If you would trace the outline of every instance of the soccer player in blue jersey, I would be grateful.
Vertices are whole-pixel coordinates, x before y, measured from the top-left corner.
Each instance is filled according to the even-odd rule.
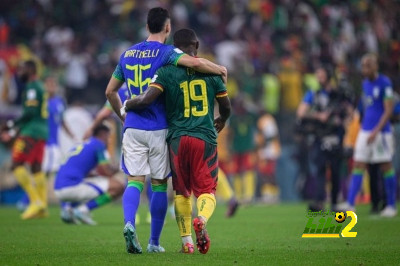
[[[120,170],[116,167],[113,167],[109,162],[106,148],[110,133],[109,128],[102,124],[94,129],[93,136],[86,142],[76,147],[69,153],[69,157],[65,163],[61,166],[56,176],[54,187],[56,196],[62,203],[62,207],[61,216],[62,220],[68,223],[72,223],[77,221],[85,224],[94,225],[97,223],[91,219],[90,211],[109,202],[123,193],[124,189],[124,185],[113,176]],[[94,170],[95,175],[91,174]]]
[[[45,79],[45,87],[48,94],[48,111],[49,115],[48,119],[49,133],[49,137],[46,144],[43,163],[42,167],[44,172],[49,176],[51,173],[55,173],[58,169],[61,162],[62,156],[59,145],[59,140],[58,136],[60,127],[62,126],[67,134],[73,139],[74,135],[68,127],[63,119],[63,114],[65,110],[65,104],[63,98],[57,95],[58,85],[55,77],[50,76]]]
[[[347,202],[339,208],[346,210],[354,210],[355,200],[356,196],[360,189],[362,182],[362,178],[368,163],[379,163],[384,176],[384,184],[386,195],[387,206],[381,211],[381,216],[386,217],[396,217],[397,211],[395,204],[396,185],[394,169],[392,165],[392,160],[394,149],[394,142],[391,127],[389,121],[392,114],[394,105],[393,100],[393,91],[390,79],[384,75],[378,72],[378,63],[377,56],[373,54],[368,54],[362,57],[362,73],[365,78],[363,82],[363,97],[364,115],[361,124],[361,129],[357,137],[354,154],[354,164],[352,174],[352,178],[348,195]]]
[[[108,100],[104,105],[102,109],[97,113],[93,122],[89,129],[85,132],[84,137],[85,140],[91,137],[93,133],[94,128],[101,124],[106,119],[110,117],[114,113],[110,104]],[[125,100],[129,99],[129,92],[128,88],[125,82],[120,89],[118,91],[119,98],[121,99],[121,102],[125,102]],[[146,182],[146,192],[149,203],[151,202],[152,192],[151,186],[150,179],[147,179]],[[139,218],[140,218],[138,212],[135,217],[135,223],[136,225],[140,223]],[[148,212],[146,220],[149,224],[151,221],[151,216],[149,212]]]
[[[124,227],[124,235],[128,253],[142,253],[142,249],[138,241],[134,224],[144,180],[146,175],[151,174],[153,194],[150,209],[152,219],[151,224],[151,234],[147,248],[147,252],[165,252],[164,248],[160,246],[159,241],[167,210],[167,177],[170,171],[167,146],[165,141],[167,132],[164,97],[160,97],[147,108],[139,111],[130,111],[125,115],[120,113],[122,104],[118,96],[118,90],[125,81],[128,86],[131,99],[146,90],[158,68],[170,64],[188,66],[200,72],[210,73],[221,75],[226,80],[227,75],[226,68],[215,64],[205,59],[191,57],[173,46],[164,44],[171,32],[171,25],[168,11],[159,7],[150,10],[147,17],[147,29],[150,33],[147,40],[132,46],[121,55],[120,60],[110,80],[106,90],[107,97],[114,110],[124,123],[124,134],[122,142],[122,168],[128,176],[128,184],[123,195]]]

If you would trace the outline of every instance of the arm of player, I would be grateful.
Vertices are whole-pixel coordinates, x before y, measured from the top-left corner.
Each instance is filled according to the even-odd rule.
[[[94,128],[101,124],[104,120],[111,116],[113,111],[105,106],[97,113],[97,114],[92,124],[89,128],[85,133],[83,138],[86,139],[88,139],[93,133]]]
[[[379,132],[380,132],[390,119],[390,118],[392,115],[394,107],[394,103],[393,98],[386,98],[384,102],[384,112],[380,119],[378,123],[373,130],[367,140],[367,143],[370,144],[374,141]]]
[[[223,80],[226,85],[227,81],[227,77],[228,75],[226,67],[218,65],[206,59],[193,57],[186,54],[183,54],[179,59],[177,63],[179,65],[188,67],[202,73],[208,73],[212,74],[221,75]]]
[[[118,91],[123,84],[124,82],[112,76],[107,86],[106,91],[106,96],[112,107],[112,108],[123,123],[125,119],[125,116],[121,115],[120,110],[122,106],[122,104],[120,98],[118,94]]]
[[[225,127],[225,124],[230,115],[231,111],[231,106],[229,98],[227,94],[226,96],[216,98],[219,106],[219,114],[220,114],[214,121],[214,125],[218,133]]]
[[[296,114],[297,118],[301,120],[302,119],[306,118],[318,120],[322,122],[326,122],[331,114],[331,112],[329,111],[322,111],[324,112],[315,111],[311,110],[311,105],[305,102],[302,102],[298,107]]]
[[[72,132],[68,126],[65,122],[66,121],[62,120],[62,126],[65,131],[70,138],[75,139],[75,136]]]
[[[161,95],[163,91],[157,85],[157,88],[154,84],[150,84],[150,85],[145,92],[132,99],[126,101],[125,104],[125,110],[127,111],[132,110],[143,109],[149,106],[157,97]]]
[[[298,119],[302,119],[305,118],[310,109],[310,105],[308,103],[302,102],[301,102],[297,109],[296,115]]]
[[[118,168],[113,166],[108,162],[106,163],[102,163],[98,165],[96,169],[98,174],[102,176],[111,177],[116,174],[119,170]]]

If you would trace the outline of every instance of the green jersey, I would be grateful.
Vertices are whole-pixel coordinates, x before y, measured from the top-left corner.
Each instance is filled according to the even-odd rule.
[[[217,133],[214,126],[214,101],[216,97],[223,97],[227,95],[227,91],[220,76],[200,73],[185,67],[178,67],[170,65],[159,68],[152,81],[151,86],[156,87],[164,92],[168,126],[167,143],[177,137],[185,135],[192,136],[203,140],[209,143],[216,145]]]
[[[23,111],[22,117],[21,117],[16,121],[16,125],[20,127],[20,136],[27,136],[35,139],[39,139],[46,140],[48,137],[48,125],[47,120],[48,116],[47,101],[47,94],[44,90],[40,82],[36,81],[31,82],[27,83],[22,95]]]

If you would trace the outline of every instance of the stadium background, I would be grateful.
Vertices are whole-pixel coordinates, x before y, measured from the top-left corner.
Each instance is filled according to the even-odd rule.
[[[354,90],[360,91],[360,57],[367,52],[379,53],[381,71],[392,79],[396,91],[399,86],[400,34],[398,30],[400,21],[400,1],[370,0],[333,1],[323,0],[252,0],[224,1],[220,0],[168,1],[78,0],[64,1],[40,0],[18,1],[2,0],[0,6],[0,120],[18,116],[22,87],[15,78],[18,61],[33,57],[40,62],[41,78],[52,74],[59,80],[61,91],[71,106],[79,104],[93,115],[105,102],[104,90],[122,50],[131,44],[142,40],[146,37],[145,22],[148,8],[159,5],[167,8],[171,11],[173,31],[183,27],[193,28],[201,39],[200,55],[226,66],[229,72],[228,90],[232,99],[240,99],[246,111],[258,118],[261,110],[267,111],[275,117],[279,128],[282,154],[278,162],[276,175],[283,201],[294,201],[302,199],[304,195],[299,191],[299,179],[294,136],[295,111],[306,89],[318,89],[312,69],[321,64],[329,66],[336,75],[347,79]],[[10,154],[6,147],[0,146],[0,163],[3,167],[2,177],[7,175],[7,163]],[[1,190],[10,189],[16,183],[1,177]],[[248,128],[255,128],[255,120],[249,120]],[[400,164],[396,162],[395,167],[399,170]],[[117,136],[113,143],[119,143]]]

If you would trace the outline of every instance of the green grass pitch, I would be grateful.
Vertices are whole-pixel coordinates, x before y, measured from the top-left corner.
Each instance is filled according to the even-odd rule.
[[[239,209],[236,217],[229,219],[224,218],[225,207],[220,203],[208,225],[211,242],[210,251],[205,256],[196,251],[193,255],[179,254],[180,238],[176,224],[169,214],[160,242],[166,249],[166,254],[126,254],[122,232],[123,226],[121,205],[111,204],[93,212],[99,226],[67,225],[62,223],[58,215],[59,210],[55,207],[51,208],[50,217],[46,219],[25,221],[19,220],[19,212],[11,207],[0,207],[0,265],[275,265],[279,264],[300,265],[330,265],[335,264],[358,265],[398,265],[400,261],[400,217],[389,219],[370,216],[368,206],[358,207],[358,222],[352,231],[358,232],[357,238],[319,239],[302,239],[301,236],[307,222],[305,204],[267,206],[252,206]],[[149,235],[149,225],[144,223],[147,206],[142,206],[140,210],[142,223],[137,227],[140,242],[145,251]]]

